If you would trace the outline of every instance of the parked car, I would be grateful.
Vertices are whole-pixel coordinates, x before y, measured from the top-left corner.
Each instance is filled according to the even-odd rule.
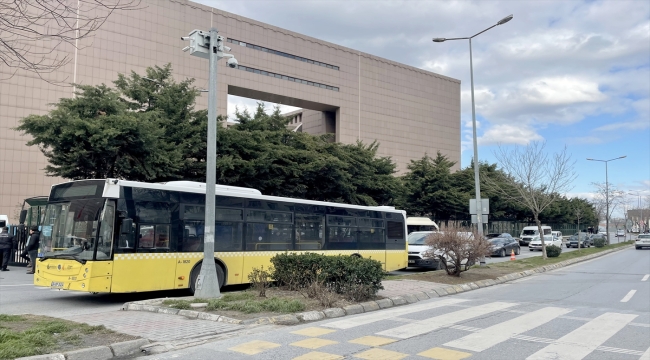
[[[531,241],[536,237],[539,237],[539,228],[536,226],[527,226],[522,229],[519,242],[521,246],[528,246]],[[552,228],[549,226],[542,226],[542,230],[545,236],[547,235],[551,235]]]
[[[616,237],[620,237],[623,236],[624,238],[625,234],[625,230],[623,229],[618,229],[616,232]]]
[[[492,256],[497,256],[504,257],[510,254],[514,250],[515,255],[520,255],[520,246],[516,240],[511,236],[509,237],[499,237],[487,240],[492,244]]]
[[[540,237],[536,235],[529,244],[528,246],[530,251],[538,250],[542,251],[542,246]],[[562,240],[558,239],[556,239],[551,235],[545,235],[544,237],[544,241],[546,246],[554,245],[560,247],[562,246]]]
[[[420,231],[416,232],[413,232],[408,235],[408,267],[413,267],[430,268],[436,270],[442,268],[438,257],[429,257],[425,256],[426,252],[430,250],[430,246],[426,245],[426,239],[435,231]]]
[[[639,234],[635,242],[635,248],[638,250],[644,247],[650,247],[650,234]]]
[[[563,235],[561,231],[552,231],[551,233],[554,237],[558,239],[563,240]]]
[[[576,233],[570,237],[566,244],[567,249],[568,248],[575,247],[579,247],[579,241],[580,243],[580,247],[589,247],[593,245],[589,234],[581,232],[582,233]]]

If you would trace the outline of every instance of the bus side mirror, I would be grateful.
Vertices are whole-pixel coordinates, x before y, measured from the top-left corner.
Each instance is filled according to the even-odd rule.
[[[130,234],[132,230],[133,220],[129,218],[122,220],[121,228],[120,232],[122,235],[126,235]]]

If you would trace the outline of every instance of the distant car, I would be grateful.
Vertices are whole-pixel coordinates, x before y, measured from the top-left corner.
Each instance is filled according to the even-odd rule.
[[[560,247],[562,246],[562,241],[561,239],[557,239],[551,235],[545,235],[544,237],[544,241],[546,246],[554,245]],[[542,251],[542,245],[539,236],[535,236],[532,240],[528,245],[530,251],[538,250]]]
[[[644,247],[650,247],[650,234],[639,234],[635,242],[635,248],[638,250]]]
[[[520,246],[516,240],[512,236],[508,237],[499,237],[487,240],[492,244],[492,256],[497,256],[504,257],[510,254],[514,251],[515,255],[520,255]]]
[[[608,242],[606,234],[597,233],[599,234],[595,234],[590,237],[590,241],[592,245],[594,244],[595,240],[600,239],[604,240],[606,245]]]
[[[580,243],[580,247],[589,247],[593,245],[591,240],[589,234],[581,232],[582,233],[577,233],[571,236],[567,242],[566,245],[567,248],[575,247],[579,247],[579,243]]]
[[[616,232],[616,237],[625,236],[625,230],[623,229],[618,229]]]

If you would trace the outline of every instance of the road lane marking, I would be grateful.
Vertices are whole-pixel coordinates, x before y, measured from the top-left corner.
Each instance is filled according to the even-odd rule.
[[[633,296],[636,292],[636,290],[632,290],[627,293],[627,295],[619,302],[628,302]]]
[[[647,281],[650,276],[650,274],[646,274],[642,279],[641,281]]]
[[[498,324],[482,329],[479,331],[461,338],[445,343],[444,346],[452,347],[465,350],[480,352],[508,340],[515,335],[519,335],[551,321],[560,316],[567,314],[573,310],[554,307],[546,307]]]
[[[650,348],[648,348],[643,354],[639,360],[650,360]]]
[[[379,335],[394,337],[404,339],[424,334],[442,328],[448,327],[467,320],[492,313],[498,311],[500,311],[518,305],[514,303],[495,302],[473,307],[418,321],[414,323],[401,326],[376,333]]]
[[[553,343],[538,351],[527,358],[527,360],[561,359],[566,360],[578,360],[582,359],[598,348],[602,344],[633,320],[638,315],[615,313],[605,313],[564,336]]]
[[[339,329],[347,329],[393,318],[408,314],[446,306],[454,305],[462,302],[469,301],[464,299],[449,298],[447,299],[442,299],[436,302],[408,306],[395,308],[384,310],[342,320],[331,322],[321,326]]]

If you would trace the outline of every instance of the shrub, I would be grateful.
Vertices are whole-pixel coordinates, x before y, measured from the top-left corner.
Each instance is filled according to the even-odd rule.
[[[546,246],[546,249],[547,257],[551,258],[554,257],[559,257],[562,251],[562,248],[554,245],[548,245],[550,246]]]
[[[263,266],[260,268],[253,268],[251,272],[248,276],[248,278],[254,289],[258,291],[260,297],[266,297],[266,289],[270,286],[271,282],[271,274],[273,271],[272,267],[265,271]]]
[[[461,272],[466,271],[482,257],[490,255],[492,252],[491,244],[475,231],[463,227],[455,226],[448,226],[443,231],[433,233],[427,238],[425,242],[430,248],[425,255],[429,257],[435,257],[441,259],[441,263],[448,275],[460,276]]]
[[[603,238],[596,238],[594,241],[594,246],[597,248],[601,248],[605,246],[606,242],[607,241]]]
[[[353,256],[327,256],[313,253],[305,254],[286,253],[274,256],[271,260],[274,267],[273,278],[281,284],[286,286],[291,290],[298,290],[307,288],[307,295],[318,298],[317,293],[324,287],[336,293],[342,294],[348,298],[358,301],[364,300],[376,295],[377,291],[383,289],[381,282],[384,276],[384,272],[380,262],[372,259],[365,259]],[[321,301],[329,302],[328,298]]]

